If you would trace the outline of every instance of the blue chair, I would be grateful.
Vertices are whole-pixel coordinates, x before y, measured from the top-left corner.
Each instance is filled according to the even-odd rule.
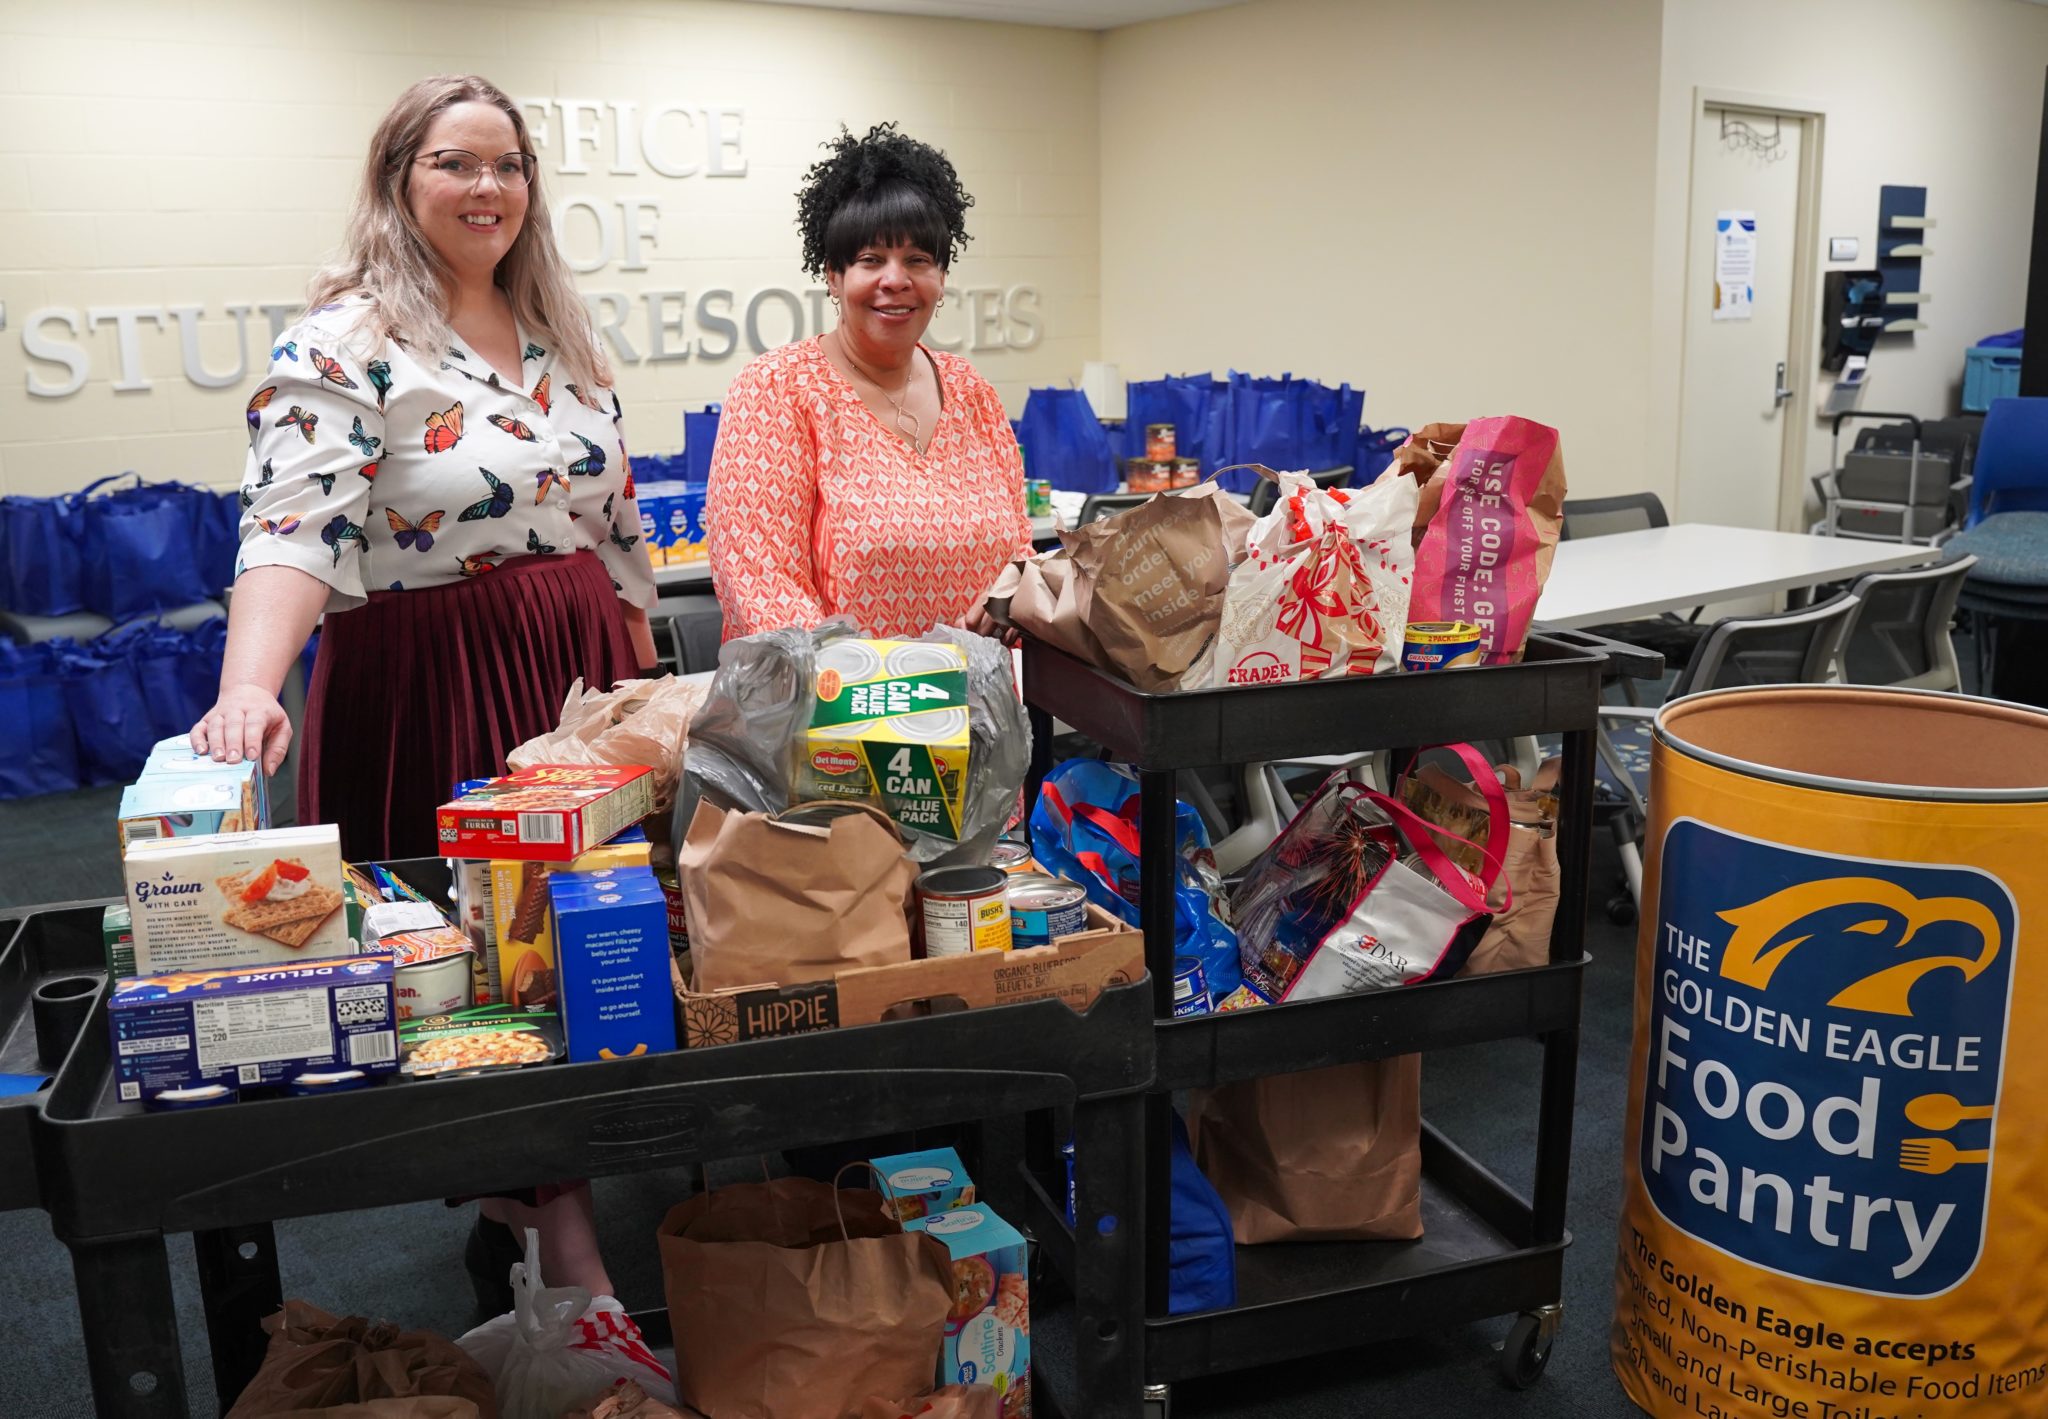
[[[2048,511],[2048,398],[2009,397],[1993,400],[1979,439],[1965,527],[1974,528],[1987,517],[2011,511]]]

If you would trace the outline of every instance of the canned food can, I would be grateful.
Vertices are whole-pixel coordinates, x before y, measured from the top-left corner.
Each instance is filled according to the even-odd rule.
[[[661,888],[665,904],[671,954],[681,954],[689,950],[689,938],[684,898],[678,874],[673,868],[657,868],[653,874]]]
[[[1175,469],[1170,461],[1131,458],[1124,461],[1125,489],[1132,493],[1157,493],[1171,488]]]
[[[1027,515],[1034,517],[1050,516],[1053,510],[1051,498],[1052,488],[1049,479],[1026,479]]]
[[[1045,874],[1032,872],[1016,874],[1009,879],[1009,907],[1013,945],[1018,948],[1048,945],[1057,939],[1086,929],[1086,892],[1082,887]]]
[[[1177,1018],[1209,1013],[1212,1005],[1204,971],[1199,959],[1192,957],[1175,957],[1174,962],[1172,1014]]]
[[[1457,621],[1445,622],[1410,622],[1406,629],[1402,662],[1404,671],[1421,671],[1478,666],[1482,658],[1482,631],[1476,624]]]
[[[1177,456],[1177,435],[1176,426],[1170,423],[1155,423],[1146,426],[1146,458],[1154,462],[1170,462]]]
[[[885,672],[892,677],[964,669],[963,653],[954,645],[923,642],[912,642],[898,645],[888,652],[885,662]]]
[[[1177,457],[1171,460],[1172,468],[1171,484],[1174,488],[1193,487],[1202,481],[1200,459],[1188,457]]]
[[[817,672],[836,671],[843,682],[858,683],[874,678],[882,671],[882,654],[867,640],[856,638],[841,638],[830,641],[817,651],[814,662]]]
[[[991,856],[991,865],[1009,874],[1030,874],[1038,871],[1033,861],[1031,848],[1027,842],[1011,839],[1002,839],[995,844]]]
[[[976,951],[993,950],[1006,951],[1011,948],[1011,921],[1007,890],[1011,877],[995,867],[960,866],[930,870],[917,878],[916,886],[924,932],[925,954],[928,958],[966,955]]]

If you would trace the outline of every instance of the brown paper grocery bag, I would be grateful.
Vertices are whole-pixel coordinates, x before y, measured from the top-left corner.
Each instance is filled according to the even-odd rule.
[[[900,1402],[871,1397],[863,1401],[859,1419],[1002,1419],[1001,1398],[995,1389],[988,1385],[948,1385],[916,1399]]]
[[[670,1210],[656,1233],[676,1351],[674,1372],[679,1398],[713,1419],[860,1419],[863,1399],[873,1395],[914,1394],[931,1389],[954,1290],[950,1255],[938,1238],[903,1231],[874,1190],[843,1190],[806,1178],[734,1185],[692,1198]]]
[[[785,816],[723,810],[701,799],[676,859],[688,920],[696,991],[763,984],[787,985],[825,979],[848,967],[882,965],[910,960],[909,900],[917,868],[905,855],[899,830],[883,813],[865,805],[831,805],[846,810],[824,827],[780,820]],[[819,805],[798,805],[790,814]]]
[[[479,1419],[498,1419],[494,1388],[483,1368],[451,1339],[425,1331],[402,1332],[390,1322],[373,1322],[362,1317],[338,1318],[302,1300],[287,1300],[282,1309],[262,1322],[270,1338],[263,1363],[225,1418],[248,1419],[376,1401],[404,1401],[420,1397],[448,1397],[468,1402]],[[377,1411],[378,1419],[458,1419],[462,1412],[442,1406],[412,1407]]]
[[[1533,788],[1522,789],[1516,769],[1504,768],[1510,823],[1504,870],[1489,896],[1494,921],[1458,974],[1471,975],[1538,966],[1548,963],[1550,937],[1560,893],[1560,872],[1555,836],[1559,802],[1554,791],[1561,765],[1555,757],[1542,765]],[[1438,840],[1450,856],[1470,871],[1479,871],[1479,851],[1473,844],[1485,840],[1488,812],[1483,798],[1471,785],[1461,782],[1434,765],[1425,765],[1401,785],[1401,797],[1423,818],[1446,831]]]
[[[1420,1056],[1406,1056],[1232,1083],[1193,1095],[1188,1121],[1195,1158],[1224,1200],[1239,1244],[1291,1241],[1404,1240],[1420,1237]]]
[[[1409,437],[1395,452],[1389,466],[1380,476],[1406,476],[1414,478],[1420,485],[1420,498],[1414,520],[1414,539],[1418,544],[1441,502],[1443,491],[1442,468],[1464,432],[1465,424],[1438,422],[1424,425],[1412,431]]]
[[[447,1396],[415,1396],[375,1400],[315,1409],[295,1410],[265,1419],[477,1419],[479,1411],[472,1400]]]
[[[1210,482],[1181,493],[1161,494],[1128,511],[1060,534],[1074,566],[1074,601],[1080,617],[1116,672],[1146,692],[1170,691],[1215,635],[1232,566],[1244,556],[1245,536],[1253,520],[1247,509]]]
[[[1083,621],[1076,598],[1075,572],[1070,553],[1061,548],[1012,565],[990,592],[991,611],[999,621],[1014,626],[1084,662],[1107,668],[1113,668],[1099,643]],[[993,603],[1007,600],[1000,608]]]
[[[560,1419],[689,1419],[682,1411],[648,1395],[636,1383],[627,1380],[593,1397],[588,1406],[565,1413]]]

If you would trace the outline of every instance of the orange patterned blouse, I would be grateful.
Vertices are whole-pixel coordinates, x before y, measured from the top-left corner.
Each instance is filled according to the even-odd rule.
[[[834,615],[850,614],[870,636],[917,636],[937,623],[958,623],[973,610],[1008,562],[1031,553],[1031,528],[1024,511],[1022,462],[1011,425],[993,388],[963,358],[930,351],[941,383],[942,409],[923,455],[872,412],[813,337],[755,358],[734,380],[723,405],[707,495],[710,563],[729,638],[792,625],[809,628]]]

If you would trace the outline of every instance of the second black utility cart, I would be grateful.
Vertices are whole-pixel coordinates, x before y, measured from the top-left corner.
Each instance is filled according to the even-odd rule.
[[[1520,664],[1152,696],[1039,642],[1025,642],[1023,694],[1033,708],[1060,719],[1137,771],[1141,787],[1141,909],[1157,1039],[1157,1070],[1145,1114],[1145,1290],[1129,1321],[1143,1330],[1144,1412],[1165,1416],[1174,1383],[1355,1346],[1362,1337],[1408,1337],[1495,1315],[1516,1315],[1501,1360],[1510,1383],[1531,1384],[1543,1371],[1561,1310],[1569,1160],[1577,1062],[1596,733],[1603,672],[1623,647],[1570,632],[1535,635]],[[1366,994],[1173,1019],[1175,773],[1185,768],[1556,734],[1564,739],[1558,842],[1561,890],[1546,966]],[[1228,1309],[1168,1314],[1171,1095],[1176,1091],[1489,1040],[1534,1036],[1543,1049],[1532,1189],[1526,1198],[1424,1121],[1422,1135],[1424,1237],[1414,1242],[1304,1243],[1236,1249],[1238,1303]],[[1061,1208],[1034,1177],[1032,1224],[1042,1238],[1066,1230]],[[1049,1246],[1056,1265],[1071,1250]]]

